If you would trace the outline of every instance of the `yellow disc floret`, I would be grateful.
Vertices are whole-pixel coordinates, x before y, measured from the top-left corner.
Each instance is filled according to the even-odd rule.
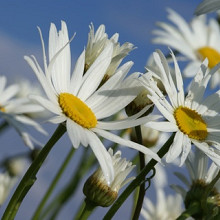
[[[190,138],[198,140],[205,140],[208,134],[207,127],[207,125],[200,114],[199,114],[195,111],[186,107],[180,106],[174,111],[174,116],[176,120],[176,122],[179,128],[183,133],[188,135]]]
[[[97,122],[96,116],[95,115],[89,107],[82,101],[77,97],[71,94],[67,93],[61,93],[58,98],[58,101],[61,108],[64,114],[68,117],[74,121],[78,124],[85,128],[92,128],[96,126]]]
[[[220,53],[213,48],[209,47],[201,47],[203,48],[199,48],[198,51],[198,52],[202,59],[208,58],[209,64],[208,62],[208,67],[211,68],[212,68],[220,62]]]
[[[5,108],[0,105],[0,111],[5,112]]]

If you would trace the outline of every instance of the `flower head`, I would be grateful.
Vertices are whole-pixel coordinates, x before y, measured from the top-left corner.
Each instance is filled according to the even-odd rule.
[[[125,77],[133,63],[131,62],[126,63],[118,69],[112,77],[101,86],[99,86],[112,60],[113,49],[113,45],[110,41],[97,58],[86,72],[84,72],[85,62],[85,49],[77,60],[72,76],[70,73],[71,68],[70,59],[71,61],[70,44],[66,23],[63,21],[61,29],[58,33],[54,24],[51,24],[49,39],[49,63],[47,65],[43,39],[42,41],[44,57],[44,73],[34,57],[25,57],[25,58],[34,71],[44,90],[47,95],[48,99],[38,96],[32,96],[32,98],[57,116],[48,120],[53,123],[65,123],[67,128],[67,132],[74,147],[78,148],[81,143],[84,147],[90,145],[99,162],[108,184],[112,182],[114,178],[114,171],[111,157],[98,137],[98,135],[117,143],[133,148],[151,156],[157,160],[160,160],[159,157],[143,146],[121,138],[118,136],[107,131],[110,130],[117,130],[135,126],[149,120],[158,118],[153,116],[138,118],[143,114],[146,109],[139,113],[133,116],[120,121],[101,121],[115,114],[126,106],[130,102],[134,99],[139,92],[139,88],[137,85],[137,80],[133,80],[140,74],[136,73],[131,75],[125,79]]]
[[[199,219],[207,214],[207,211],[209,209],[208,215],[211,219],[211,214],[215,216],[217,220],[216,213],[219,217],[220,203],[220,182],[219,180],[215,183],[214,188],[209,189],[209,185],[212,181],[217,175],[219,171],[219,167],[213,162],[210,166],[208,159],[204,153],[196,149],[194,153],[192,150],[186,160],[186,164],[187,170],[189,174],[190,180],[181,173],[177,172],[174,174],[185,184],[185,188],[179,185],[172,185],[172,188],[177,192],[182,195],[186,208],[190,206],[190,204],[196,202],[201,205],[199,213],[196,213],[194,217]],[[206,208],[207,210],[203,210],[203,205],[201,204],[204,199],[204,196],[207,196],[206,201]],[[216,208],[219,209],[217,213],[215,212]],[[210,191],[206,194],[207,189]],[[213,214],[211,210],[214,210]]]
[[[126,178],[135,166],[124,158],[123,160],[121,157],[121,153],[122,152],[118,151],[114,154],[113,155],[113,150],[110,148],[108,152],[112,160],[114,171],[115,174],[114,179],[110,185],[107,184],[105,177],[101,168],[98,168],[89,178],[86,182],[84,186],[83,191],[87,198],[88,199],[92,202],[100,206],[105,206],[103,207],[109,206],[115,201],[118,195],[118,192],[122,187],[133,179],[133,177],[126,179]]]
[[[165,88],[168,99],[168,101],[158,87],[156,83],[151,76],[156,74],[149,70],[149,73],[143,76],[146,80],[142,83],[147,87],[151,94],[148,96],[163,115],[167,121],[153,122],[146,123],[146,125],[158,130],[168,132],[176,132],[175,137],[166,158],[166,162],[171,162],[181,155],[181,161],[180,165],[182,165],[191,149],[191,145],[193,144],[201,150],[219,166],[220,166],[220,142],[219,135],[220,119],[219,115],[220,99],[220,93],[219,91],[205,98],[204,97],[205,90],[211,77],[219,67],[218,65],[209,72],[207,72],[207,60],[201,65],[200,69],[190,84],[188,93],[185,97],[184,87],[181,73],[174,54],[171,52],[175,68],[175,77],[173,80],[164,55],[159,51],[154,53],[154,58],[156,63],[160,70],[160,78]]]
[[[206,15],[193,18],[189,24],[178,14],[169,8],[168,13],[169,13],[168,18],[176,27],[171,24],[169,24],[162,22],[158,23],[158,26],[163,30],[155,30],[154,33],[156,36],[153,40],[154,43],[164,44],[181,53],[190,62],[187,66],[184,71],[185,76],[190,77],[194,77],[193,72],[194,73],[198,70],[201,63],[206,57],[209,61],[207,66],[211,69],[220,62],[220,44],[219,40],[220,36],[220,30],[218,22],[214,19],[210,19],[208,25],[206,22]],[[213,76],[211,80],[211,87],[215,87],[220,84],[220,71],[218,70]]]
[[[111,43],[113,47],[112,58],[101,83],[102,84],[112,76],[115,72],[118,67],[125,56],[127,56],[130,51],[134,49],[133,44],[127,42],[120,46],[120,43],[118,42],[119,34],[115,33],[111,38],[107,38],[109,37],[105,31],[105,27],[103,24],[99,26],[96,32],[95,32],[93,24],[91,24],[90,27],[90,31],[88,37],[88,41],[85,53],[85,70],[83,71],[87,71],[94,62],[105,48],[107,45]]]
[[[41,106],[37,104],[29,103],[29,100],[26,98],[16,98],[16,94],[18,93],[19,89],[18,85],[14,84],[7,87],[6,86],[7,80],[5,76],[0,76],[0,117],[4,119],[7,123],[13,126],[18,132],[20,134],[26,145],[33,149],[34,147],[33,142],[39,143],[28,133],[28,131],[27,127],[30,126],[34,127],[35,129],[44,134],[46,134],[46,133],[42,127],[36,122],[26,115],[33,113],[38,113],[43,111],[45,109],[41,107]]]

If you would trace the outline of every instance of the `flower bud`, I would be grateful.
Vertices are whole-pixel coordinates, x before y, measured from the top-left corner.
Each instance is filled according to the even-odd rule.
[[[132,163],[121,158],[121,153],[122,152],[118,151],[113,155],[113,150],[110,148],[108,152],[111,156],[115,175],[113,181],[108,185],[101,168],[99,168],[89,177],[85,183],[83,188],[83,192],[85,195],[87,200],[97,205],[98,206],[107,207],[111,205],[116,199],[117,198],[119,189],[125,185],[127,183],[133,179],[133,177],[129,178],[125,180],[127,176],[135,166],[136,165],[132,165]]]

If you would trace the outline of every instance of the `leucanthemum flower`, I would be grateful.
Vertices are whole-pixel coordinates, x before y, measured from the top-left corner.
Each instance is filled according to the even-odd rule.
[[[168,100],[165,97],[151,76],[156,74],[149,70],[147,74],[143,75],[143,83],[151,93],[148,97],[150,98],[157,108],[163,115],[167,121],[151,122],[147,123],[146,125],[158,130],[166,132],[176,132],[173,143],[167,153],[166,160],[168,162],[174,161],[177,157],[181,155],[180,165],[182,165],[191,149],[191,145],[193,144],[202,151],[209,157],[220,167],[220,134],[219,136],[220,128],[220,119],[219,115],[220,105],[220,91],[217,92],[205,98],[203,97],[208,83],[211,77],[219,67],[219,65],[214,68],[209,72],[207,70],[208,63],[206,59],[201,66],[200,69],[192,81],[189,87],[189,92],[185,98],[183,80],[178,64],[174,55],[171,51],[175,69],[175,79],[172,78],[168,65],[164,56],[160,51],[153,53],[156,64],[160,70],[160,77],[158,76],[165,88]]]
[[[108,151],[108,152],[112,160],[114,171],[115,174],[114,179],[110,185],[107,184],[105,177],[101,168],[99,167],[87,180],[84,185],[83,190],[84,193],[87,199],[88,199],[92,202],[100,206],[107,207],[111,205],[116,199],[119,191],[122,187],[135,178],[136,177],[131,177],[127,179],[126,179],[130,172],[134,169],[135,165],[132,165],[132,162],[128,161],[124,158],[122,160],[121,155],[121,151],[117,151],[114,155],[112,150],[111,147]]]
[[[178,178],[178,179],[184,183],[185,187],[178,185],[173,184],[171,186],[175,191],[181,195],[184,201],[185,207],[186,209],[192,204],[198,203],[200,206],[198,213],[194,213],[193,217],[196,219],[200,219],[205,218],[208,214],[208,219],[219,219],[220,213],[219,214],[220,206],[220,179],[214,184],[213,188],[209,189],[210,183],[214,180],[217,175],[219,171],[219,167],[213,162],[210,164],[207,156],[202,152],[197,149],[196,148],[194,153],[192,150],[186,160],[186,165],[189,176],[189,178],[183,173],[176,172],[175,174]],[[202,203],[201,205],[202,201],[205,202],[205,206]],[[210,191],[207,193],[207,189]],[[208,196],[205,199],[204,196]],[[204,208],[205,207],[205,211]]]
[[[205,14],[204,16],[194,17],[190,23],[186,22],[183,17],[182,17],[174,11],[168,8],[168,19],[174,24],[170,24],[163,22],[159,22],[158,25],[162,30],[156,30],[153,32],[156,36],[153,40],[154,43],[163,44],[168,46],[184,55],[184,59],[191,61],[186,67],[183,72],[186,77],[194,77],[193,72],[194,73],[198,70],[201,63],[207,57],[209,61],[208,67],[211,69],[220,62],[220,30],[218,22],[214,19],[209,19],[208,24]],[[220,85],[220,70],[218,70],[213,76],[211,80],[211,87],[213,88]]]
[[[103,78],[104,82],[110,78],[115,72],[118,67],[125,56],[127,56],[130,51],[134,49],[134,45],[131,43],[127,42],[122,45],[118,42],[119,37],[119,33],[115,33],[111,38],[107,38],[109,37],[105,31],[105,27],[103,24],[99,26],[95,33],[94,24],[90,24],[90,31],[88,37],[88,41],[85,54],[85,69],[84,71],[89,69],[89,68],[98,57],[108,44],[111,42],[113,46],[112,58],[110,63]]]
[[[26,145],[33,149],[34,147],[33,141],[34,142],[38,144],[40,143],[32,137],[29,133],[28,130],[28,126],[31,126],[38,131],[44,134],[47,134],[45,130],[35,121],[28,117],[27,114],[32,113],[41,112],[45,109],[40,106],[41,105],[35,104],[30,104],[26,97],[25,99],[16,98],[16,94],[18,93],[19,89],[18,85],[14,84],[7,87],[6,86],[7,80],[5,76],[0,76],[0,117],[15,128],[22,138]]]
[[[116,135],[109,132],[106,130],[116,130],[123,129],[141,124],[146,120],[156,119],[158,116],[143,117],[137,120],[144,112],[143,111],[133,116],[120,121],[102,121],[102,120],[116,113],[122,109],[135,98],[139,91],[136,79],[138,74],[133,74],[125,79],[125,77],[133,63],[129,62],[120,67],[116,72],[106,83],[99,87],[101,81],[112,60],[113,46],[110,42],[104,49],[84,75],[85,57],[85,51],[83,51],[77,61],[74,69],[72,75],[70,74],[71,64],[70,65],[71,57],[68,33],[66,23],[62,21],[61,29],[58,33],[54,24],[51,24],[49,36],[49,64],[47,64],[43,39],[40,31],[43,49],[45,74],[34,57],[24,57],[34,71],[44,90],[47,95],[48,99],[38,96],[31,97],[47,109],[57,115],[48,121],[54,123],[65,123],[69,137],[74,147],[78,148],[80,144],[91,147],[100,164],[108,184],[110,184],[114,178],[114,171],[111,158],[104,146],[98,137],[98,135],[111,141],[133,148],[151,156],[156,160],[160,161],[159,157],[143,146],[121,138]]]
[[[209,159],[205,154],[197,149],[195,149],[195,152],[191,151],[185,162],[186,167],[189,175],[189,180],[184,173],[176,172],[175,174],[178,178],[180,180],[184,183],[185,187],[179,186],[181,185],[172,184],[172,188],[177,192],[185,199],[187,193],[190,189],[192,185],[199,182],[203,185],[205,184],[209,184],[216,176],[218,174],[219,168],[214,162],[210,164],[208,159]],[[215,185],[216,190],[220,193],[220,181],[218,181]]]
[[[211,12],[216,11],[220,9],[220,1],[218,0],[203,0],[197,7],[195,11],[195,14],[198,15],[199,15]]]

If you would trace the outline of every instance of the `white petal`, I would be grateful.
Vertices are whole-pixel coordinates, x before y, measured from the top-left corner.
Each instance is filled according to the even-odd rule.
[[[73,145],[73,147],[77,149],[79,147],[80,143],[80,138],[81,140],[79,129],[78,131],[78,127],[76,123],[70,119],[67,119],[66,124],[67,132],[70,139]]]
[[[86,100],[87,105],[91,106],[90,107],[90,108],[94,108],[98,105],[99,106],[106,98],[106,96],[102,95],[101,91],[105,91],[105,90],[109,91],[109,92],[115,88],[117,88],[117,85],[120,84],[130,69],[133,64],[133,62],[128,62],[125,64],[117,70],[117,72],[109,79],[90,97]]]
[[[85,61],[85,50],[83,50],[83,51],[79,57],[75,65],[74,71],[73,71],[71,79],[69,91],[73,94],[75,95],[77,94],[82,82],[82,79],[84,71]]]
[[[148,122],[144,125],[147,127],[149,127],[159,131],[171,132],[175,132],[179,130],[176,124],[174,124],[170,122]]]
[[[112,181],[113,181],[114,177],[114,170],[111,157],[109,153],[107,151],[102,143],[97,136],[97,135],[92,132],[89,132],[88,135],[89,140],[89,144],[93,151],[100,164],[102,171],[109,186]]]
[[[183,133],[179,131],[178,131],[175,136],[172,145],[171,145],[166,157],[166,162],[169,163],[176,159],[180,154],[182,152],[183,138]]]
[[[102,52],[92,65],[88,70],[85,75],[84,74],[83,81],[84,81],[81,87],[77,96],[83,101],[84,101],[96,90],[104,76],[105,73],[111,61],[113,49],[113,45],[110,43]]]
[[[45,108],[54,113],[59,115],[63,115],[62,114],[61,108],[58,106],[58,102],[56,106],[53,102],[52,102],[40,96],[35,95],[31,95],[30,98],[31,99],[36,101]]]
[[[129,120],[129,118],[124,120],[116,121],[107,122],[103,121],[99,121],[97,125],[97,128],[108,130],[119,130],[134,127],[143,124],[147,123],[147,121],[151,121],[156,120],[160,118],[161,118],[161,116],[153,115],[149,115],[151,116],[147,116],[139,118],[135,120]]]
[[[100,129],[94,128],[92,130],[101,136],[109,140],[119,144],[122,145],[124,145],[128,147],[132,148],[141,152],[151,157],[156,160],[156,161],[161,162],[161,160],[158,155],[149,149],[141,145],[128,140],[126,140],[116,135],[106,131]]]
[[[56,124],[59,124],[65,121],[66,121],[66,117],[64,116],[55,116],[51,118],[46,121]]]
[[[199,142],[195,140],[192,140],[193,143],[202,151],[219,167],[220,167],[220,156],[219,152],[217,152],[211,147],[206,143],[202,142]]]

